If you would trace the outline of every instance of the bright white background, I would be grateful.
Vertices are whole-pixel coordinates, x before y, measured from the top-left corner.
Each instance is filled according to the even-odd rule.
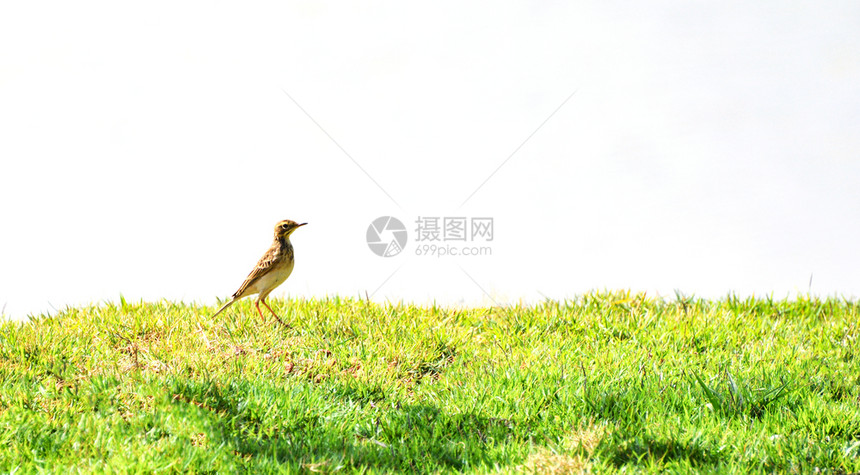
[[[311,223],[293,236],[298,261],[292,277],[275,295],[309,296],[374,294],[372,299],[453,305],[502,304],[569,297],[594,289],[629,289],[672,297],[674,290],[705,297],[773,294],[777,299],[808,292],[854,298],[860,289],[860,2],[760,2],[354,2],[3,2],[0,14],[0,308],[11,318],[103,301],[176,299],[210,304],[233,293],[270,242],[273,224],[283,217]],[[395,215],[412,227],[417,216],[493,216],[496,234],[490,257],[432,258],[415,256],[414,235],[403,254],[386,260],[371,253],[364,240],[368,224],[380,215]],[[360,165],[361,169],[285,94],[285,90]],[[459,206],[506,158],[511,157],[465,205]],[[525,141],[573,92],[577,91],[529,140]]]

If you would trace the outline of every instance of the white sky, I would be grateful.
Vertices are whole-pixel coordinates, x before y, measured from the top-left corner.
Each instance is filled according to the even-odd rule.
[[[674,289],[704,297],[773,294],[777,299],[810,290],[820,295],[860,296],[860,3],[854,2],[432,2],[183,2],[105,2],[3,2],[0,16],[0,310],[13,318],[94,302],[164,298],[213,304],[236,289],[270,242],[274,223],[285,218],[311,223],[293,236],[298,261],[293,275],[274,295],[309,296],[373,294],[373,300],[475,305],[570,297],[594,289],[632,289],[671,297]],[[415,255],[414,231],[402,255],[377,258],[364,242],[368,224],[383,214],[399,217],[413,232],[417,216],[494,217],[493,256],[433,258]],[[285,94],[285,90],[348,153],[349,157]],[[459,206],[507,157],[511,157],[465,205]]]

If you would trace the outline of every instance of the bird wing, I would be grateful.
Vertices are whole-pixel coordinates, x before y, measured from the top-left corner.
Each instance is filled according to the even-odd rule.
[[[268,250],[258,262],[255,267],[250,273],[237,291],[233,294],[233,298],[236,299],[242,298],[247,290],[251,286],[264,275],[273,268],[279,259],[279,250],[277,246],[273,246]]]

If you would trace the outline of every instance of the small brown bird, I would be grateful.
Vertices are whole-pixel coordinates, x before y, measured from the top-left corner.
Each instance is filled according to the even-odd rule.
[[[260,317],[265,321],[259,305],[263,303],[275,317],[280,324],[285,325],[278,316],[268,305],[265,300],[268,295],[288,278],[294,268],[294,252],[289,238],[292,232],[308,223],[299,224],[291,220],[282,220],[275,225],[274,232],[274,241],[269,249],[258,262],[241,286],[232,296],[231,300],[227,302],[214,314],[213,318],[218,315],[239,299],[258,293],[255,305]]]

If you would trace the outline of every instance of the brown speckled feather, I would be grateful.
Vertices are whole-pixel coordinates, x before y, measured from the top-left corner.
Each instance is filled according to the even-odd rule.
[[[288,241],[282,240],[276,240],[273,244],[257,263],[255,267],[249,274],[238,290],[232,296],[233,299],[241,299],[245,291],[264,275],[285,259],[293,260],[293,250],[292,246]]]

